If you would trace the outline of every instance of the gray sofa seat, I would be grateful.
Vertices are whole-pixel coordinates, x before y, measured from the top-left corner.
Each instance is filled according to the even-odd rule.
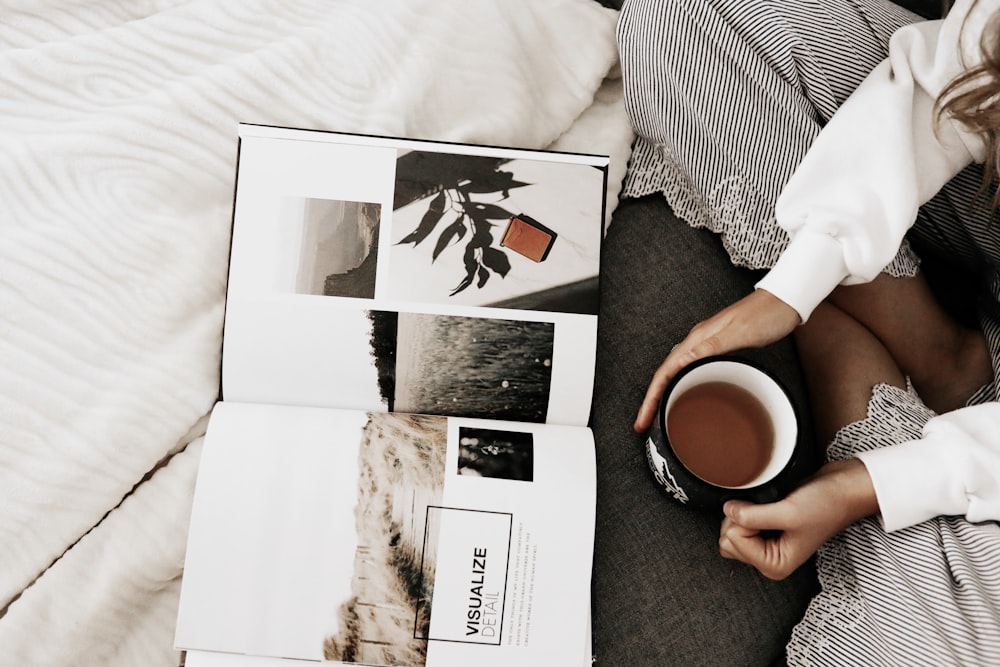
[[[708,231],[692,229],[674,217],[661,195],[621,203],[602,250],[601,317],[599,326],[597,376],[592,424],[597,445],[598,497],[593,589],[594,639],[597,665],[768,665],[782,658],[784,644],[816,589],[815,573],[808,565],[784,582],[769,581],[744,564],[723,559],[718,552],[720,516],[692,511],[673,502],[654,480],[645,460],[643,436],[630,428],[652,372],[670,349],[694,324],[748,292],[757,278],[752,272],[733,268],[718,239]],[[745,353],[776,372],[801,404],[806,398],[794,346],[787,339],[771,347]]]

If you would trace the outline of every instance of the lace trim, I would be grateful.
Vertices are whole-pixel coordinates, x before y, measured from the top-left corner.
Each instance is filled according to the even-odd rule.
[[[654,193],[662,194],[676,216],[694,228],[705,228],[719,235],[733,265],[756,269],[770,269],[788,244],[788,235],[777,223],[773,214],[773,204],[767,201],[741,175],[732,175],[706,188],[695,183],[669,148],[662,145],[653,145],[640,136],[636,141],[622,193],[622,198],[639,197]],[[911,277],[918,272],[919,259],[905,240],[897,255],[884,271],[894,277]]]
[[[817,551],[816,563],[822,592],[811,601],[804,618],[794,629],[786,649],[787,663],[792,666],[814,667],[825,662],[817,658],[829,652],[833,645],[832,639],[836,634],[849,633],[862,626],[865,616],[864,604],[857,592],[857,583],[842,536],[838,535]]]
[[[840,665],[846,655],[865,653],[865,646],[843,646],[845,638],[866,636],[858,630],[864,628],[869,632],[874,624],[867,617],[867,606],[860,592],[850,553],[849,543],[872,542],[864,536],[867,531],[883,531],[877,517],[869,517],[851,526],[833,538],[817,551],[816,565],[821,591],[811,602],[802,620],[793,630],[787,649],[788,664],[797,666]],[[838,431],[827,450],[828,460],[844,460],[856,453],[890,445],[919,436],[924,423],[935,414],[923,404],[908,378],[906,390],[887,384],[874,386],[865,418],[847,425]]]
[[[654,146],[641,137],[636,142],[622,196],[637,197],[658,192],[664,196],[676,216],[694,228],[704,228],[720,235],[722,242],[734,265],[755,269],[764,269],[772,266],[788,242],[787,234],[770,218],[763,214],[764,206],[760,197],[749,188],[742,177],[732,176],[718,183],[707,192],[692,180],[688,171],[680,167],[677,159],[666,146]]]

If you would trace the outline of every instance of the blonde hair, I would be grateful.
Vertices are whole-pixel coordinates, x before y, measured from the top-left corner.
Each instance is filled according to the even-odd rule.
[[[981,36],[980,47],[982,62],[966,70],[947,85],[937,101],[938,115],[947,114],[983,138],[987,149],[984,167],[984,178],[980,194],[985,195],[1000,171],[1000,143],[997,138],[1000,133],[1000,12],[991,17]],[[994,188],[990,203],[994,209],[1000,208],[1000,190]]]

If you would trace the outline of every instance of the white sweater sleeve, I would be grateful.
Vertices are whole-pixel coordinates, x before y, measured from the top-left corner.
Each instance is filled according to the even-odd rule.
[[[925,21],[902,28],[891,39],[888,58],[872,72],[823,129],[783,191],[776,205],[776,221],[789,232],[791,242],[774,267],[758,284],[796,309],[803,321],[837,285],[870,281],[893,259],[920,206],[966,165],[984,159],[985,150],[981,139],[950,119],[936,124],[935,101],[942,90],[966,66],[980,61],[979,38],[990,13],[1000,8],[1000,0],[981,0],[970,13],[971,0],[959,0],[944,21]]]
[[[1000,520],[1000,403],[995,402],[965,408],[935,417],[927,423],[920,439],[859,454],[873,481],[884,527],[888,531],[904,528],[939,515],[964,515],[969,521]]]

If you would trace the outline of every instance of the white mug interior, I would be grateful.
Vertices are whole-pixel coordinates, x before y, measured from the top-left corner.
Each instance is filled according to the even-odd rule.
[[[774,428],[774,448],[769,462],[758,476],[743,485],[723,488],[744,489],[758,486],[774,479],[791,460],[798,436],[798,425],[795,411],[788,396],[782,388],[770,375],[751,365],[731,360],[719,360],[709,362],[693,368],[677,381],[666,400],[664,415],[668,414],[675,400],[691,387],[710,382],[726,382],[739,386],[753,394],[767,410]]]

